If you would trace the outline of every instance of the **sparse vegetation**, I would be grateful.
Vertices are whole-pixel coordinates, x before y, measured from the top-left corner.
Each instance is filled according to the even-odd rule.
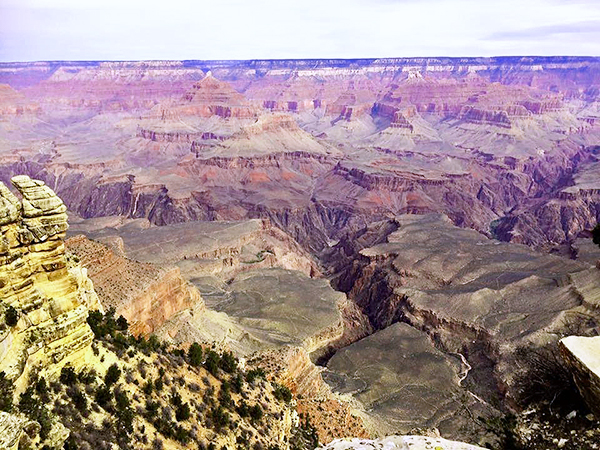
[[[47,438],[52,427],[52,423],[50,413],[43,402],[36,393],[34,386],[29,386],[27,390],[20,395],[18,406],[19,411],[23,413],[40,424],[40,430],[39,434],[42,440]]]
[[[492,448],[500,450],[526,450],[519,441],[516,430],[517,424],[516,416],[511,413],[505,415],[479,419],[487,431],[493,435],[497,440],[495,446],[491,444],[486,444],[486,448]]]
[[[260,250],[256,255],[255,259],[246,261],[241,261],[242,263],[247,264],[254,264],[262,262],[270,255],[274,255],[274,252],[270,250]]]
[[[292,397],[291,392],[283,386],[264,382],[267,375],[262,368],[241,369],[237,358],[230,352],[220,352],[213,348],[207,349],[194,342],[187,351],[165,345],[154,336],[147,338],[132,336],[126,328],[126,320],[115,319],[113,308],[105,314],[91,311],[88,321],[96,337],[95,354],[100,361],[114,361],[111,351],[122,359],[109,365],[104,374],[89,369],[75,370],[70,364],[62,368],[57,381],[48,384],[44,378],[36,377],[31,380],[30,387],[21,395],[16,408],[43,426],[39,434],[44,437],[50,432],[54,416],[70,430],[71,435],[63,447],[68,450],[91,449],[106,450],[115,446],[123,449],[164,448],[167,442],[176,442],[184,448],[197,441],[199,448],[220,448],[209,443],[225,441],[232,432],[239,448],[269,448],[266,431],[269,421],[281,419],[283,410]],[[4,375],[0,372],[0,410],[9,411],[15,409],[12,403],[13,385]],[[304,428],[300,427],[294,434],[299,449],[310,448]],[[98,424],[98,414],[104,418]]]
[[[292,394],[290,390],[286,387],[278,384],[274,384],[274,394],[275,398],[281,401],[288,403],[290,402],[292,398]]]
[[[575,409],[585,408],[585,404],[579,393],[570,370],[566,365],[559,352],[557,343],[553,342],[542,347],[536,348],[529,346],[517,349],[516,356],[518,363],[526,369],[516,379],[516,386],[519,404],[528,405],[543,402],[547,402],[550,408],[567,413]]]

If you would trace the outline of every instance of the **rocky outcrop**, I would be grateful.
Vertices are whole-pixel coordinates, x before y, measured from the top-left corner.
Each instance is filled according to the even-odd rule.
[[[0,120],[9,116],[19,116],[36,114],[40,112],[40,108],[38,104],[33,103],[27,99],[21,94],[12,89],[9,85],[0,84]]]
[[[564,166],[566,172],[559,190],[553,192],[551,196],[542,201],[538,199],[525,203],[499,220],[496,229],[497,236],[504,240],[540,247],[546,247],[566,242],[572,242],[583,231],[592,229],[600,219],[600,186],[599,182],[600,164],[596,161],[598,150],[594,147],[590,147],[581,152],[575,153],[570,160],[565,161]],[[570,171],[576,172],[574,176],[566,177]],[[587,163],[591,158],[592,162]]]
[[[567,363],[570,367],[576,384],[583,398],[596,417],[600,419],[600,337],[591,337],[569,336],[561,340],[559,345],[561,353]]]
[[[380,219],[397,213],[443,211],[458,225],[472,227],[485,234],[541,247],[552,241],[568,241],[593,219],[580,216],[598,202],[541,207],[548,199],[573,197],[573,192],[562,192],[583,153],[577,149],[597,142],[597,129],[583,119],[593,113],[597,96],[598,60],[593,58],[425,59],[338,60],[288,61],[257,61],[73,63],[8,64],[0,75],[46,73],[53,76],[28,93],[45,105],[59,100],[67,108],[64,134],[48,134],[54,145],[52,153],[29,151],[31,136],[19,128],[1,133],[0,144],[18,168],[2,168],[2,180],[17,172],[43,179],[62,196],[69,209],[84,217],[119,215],[135,218],[144,217],[158,225],[185,221],[266,217],[310,248],[323,248],[325,241],[337,239],[351,221],[364,225],[364,218]],[[106,114],[125,105],[144,107],[152,108],[137,115]],[[355,171],[346,184],[340,181],[343,171],[333,167],[341,160],[341,167]],[[95,171],[81,168],[92,159],[100,167]],[[211,75],[197,81],[209,66],[218,79]],[[80,116],[72,117],[66,104],[74,107]],[[598,196],[591,191],[580,191],[585,197]],[[290,111],[289,116],[264,111]],[[86,128],[88,119],[94,120],[94,128]],[[81,108],[92,108],[81,118]]]
[[[490,125],[494,125],[503,128],[511,129],[512,125],[510,119],[506,111],[500,111],[486,110],[468,106],[463,108],[458,115],[459,119],[470,123]]]
[[[0,412],[0,450],[45,449],[43,448],[58,449],[63,448],[64,443],[70,434],[69,430],[59,421],[55,420],[51,420],[51,427],[45,440],[38,435],[41,427],[39,423],[20,413],[12,414],[14,413]]]
[[[420,436],[392,436],[375,440],[368,440],[357,438],[337,439],[330,443],[318,448],[324,450],[373,450],[380,449],[417,450],[484,450],[480,447],[460,442],[446,440],[438,437]]]
[[[55,373],[65,364],[70,363],[75,365],[85,361],[93,335],[86,321],[88,309],[102,309],[85,270],[66,254],[63,239],[68,226],[66,208],[61,200],[43,182],[24,176],[16,176],[11,181],[22,197],[22,201],[18,200],[4,184],[0,184],[0,231],[2,238],[0,245],[0,307],[5,318],[12,314],[12,319],[7,318],[0,331],[0,370],[16,383],[17,390],[22,389],[29,373],[34,367],[42,373]]]
[[[225,137],[216,135],[215,133],[209,132],[190,133],[180,132],[163,132],[141,128],[137,132],[137,136],[156,142],[167,142],[190,143],[192,144],[191,151],[195,151],[197,146],[199,145],[198,141],[207,140],[214,140],[221,141],[225,139]]]
[[[39,425],[20,414],[18,415],[5,412],[0,412],[0,449],[5,450],[18,450],[22,440],[25,433],[37,434],[39,427]]]
[[[409,121],[404,113],[400,111],[396,111],[394,114],[393,120],[390,124],[391,127],[396,128],[401,128],[409,130],[411,132],[413,132],[414,128],[412,124]]]
[[[226,82],[218,80],[209,73],[203,79],[194,84],[190,90],[185,94],[184,99],[189,105],[186,109],[188,112],[193,107],[195,113],[203,117],[217,116],[223,118],[250,118],[256,116],[256,112],[248,103],[244,96],[235,90]]]
[[[132,334],[148,334],[153,332],[172,316],[181,310],[192,306],[197,307],[204,303],[197,289],[182,278],[179,268],[171,266],[159,266],[149,263],[143,263],[132,260],[116,252],[105,245],[79,235],[66,240],[67,249],[80,259],[81,264],[89,269],[89,277],[93,280],[96,292],[105,308],[114,307],[117,315],[122,315],[128,320]]]
[[[40,73],[33,75],[40,83],[27,83],[27,97],[38,99],[43,102],[44,110],[53,110],[65,108],[101,110],[109,112],[127,110],[143,110],[151,108],[158,102],[182,97],[193,82],[202,78],[204,73],[201,69],[184,67],[181,61],[139,61],[137,62],[107,62],[72,64],[63,62],[57,64],[39,81]],[[38,72],[46,72],[43,68],[38,66]]]

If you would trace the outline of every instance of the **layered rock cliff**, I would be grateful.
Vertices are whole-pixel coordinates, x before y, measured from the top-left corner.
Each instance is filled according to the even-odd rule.
[[[79,235],[66,240],[67,248],[80,259],[81,263],[89,269],[89,276],[94,281],[95,289],[105,308],[114,307],[117,315],[123,315],[130,324],[130,331],[135,334],[149,334],[159,327],[174,314],[185,308],[202,305],[203,301],[198,290],[182,278],[179,268],[171,266],[162,267],[149,263],[142,263],[130,259],[102,244]]]
[[[5,318],[0,331],[0,370],[16,383],[17,390],[22,389],[29,373],[34,368],[42,373],[54,373],[67,363],[78,365],[85,361],[93,335],[86,321],[89,309],[102,309],[86,271],[66,253],[63,238],[68,227],[66,209],[62,201],[43,182],[24,176],[16,176],[11,180],[23,200],[18,199],[5,185],[0,183],[0,232],[2,236],[0,243],[0,307]]]

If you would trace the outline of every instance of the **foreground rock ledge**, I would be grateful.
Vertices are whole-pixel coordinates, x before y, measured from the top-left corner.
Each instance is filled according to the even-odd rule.
[[[596,417],[600,419],[600,336],[596,337],[590,337],[570,336],[560,340],[560,349],[563,356],[571,368],[577,386],[582,396]]]
[[[326,450],[348,450],[352,449],[361,450],[367,450],[384,449],[389,450],[393,449],[412,450],[483,450],[480,447],[460,442],[451,441],[441,438],[437,438],[425,436],[390,436],[384,438],[375,440],[359,439],[355,438],[351,439],[337,439],[319,449]]]
[[[44,182],[22,175],[11,178],[12,183],[22,199],[18,198],[0,181],[0,317],[5,317],[6,311],[13,311],[16,316],[11,323],[0,319],[0,370],[15,383],[16,392],[22,392],[27,386],[28,373],[35,368],[42,377],[58,373],[65,364],[82,365],[90,356],[93,334],[86,321],[89,309],[102,309],[86,270],[66,254],[63,240],[68,227],[66,209],[62,201]]]

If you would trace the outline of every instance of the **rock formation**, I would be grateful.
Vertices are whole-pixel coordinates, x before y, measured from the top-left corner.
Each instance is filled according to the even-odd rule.
[[[244,96],[235,90],[226,82],[218,80],[209,72],[203,79],[194,84],[190,90],[184,95],[184,100],[190,103],[188,108],[193,108],[196,114],[203,116],[209,117],[214,115],[223,118],[250,118],[255,116],[256,112],[250,106]]]
[[[117,316],[122,315],[127,319],[130,325],[130,331],[134,334],[151,334],[174,314],[185,308],[202,305],[203,301],[198,290],[183,279],[178,267],[160,266],[149,263],[142,263],[130,259],[101,243],[87,239],[82,234],[68,239],[66,243],[68,250],[78,257],[81,264],[87,268],[89,276],[93,281],[95,289],[104,308],[115,308]]]
[[[0,129],[0,175],[4,181],[21,172],[42,179],[55,188],[70,210],[86,218],[109,215],[147,218],[156,226],[192,220],[228,220],[267,218],[307,248],[320,250],[349,230],[359,230],[367,217],[376,220],[403,213],[443,212],[458,226],[473,228],[484,234],[545,249],[567,244],[599,218],[597,193],[592,189],[574,190],[580,170],[594,160],[594,146],[598,144],[597,109],[598,60],[593,58],[424,59],[337,61],[255,61],[75,63],[3,64],[0,78],[27,89],[6,94],[6,98],[21,98],[41,104],[40,116],[30,120],[12,115],[2,116],[7,127]],[[60,122],[61,134],[44,124]]]
[[[0,252],[0,307],[5,318],[0,335],[0,371],[4,371],[9,378],[15,381],[18,390],[23,389],[29,373],[34,369],[44,373],[55,373],[67,363],[75,365],[85,362],[93,335],[86,321],[88,309],[102,309],[85,270],[66,254],[63,239],[68,228],[66,210],[62,201],[43,182],[24,176],[17,176],[12,178],[12,183],[22,197],[21,202],[4,184],[0,184],[0,230],[2,237]]]
[[[21,439],[26,432],[36,428],[36,424],[22,415],[17,415],[4,412],[0,412],[0,449],[5,450],[18,450]]]
[[[574,379],[579,390],[589,407],[598,418],[600,418],[600,337],[588,337],[570,336],[560,340],[560,350],[565,360],[572,370]]]
[[[382,449],[415,450],[484,450],[480,447],[459,442],[451,441],[437,437],[419,436],[392,436],[375,440],[370,440],[354,438],[348,439],[337,439],[326,445],[318,448],[324,450],[371,450]]]
[[[454,413],[464,411],[452,392],[469,382],[468,408],[473,411],[490,407],[486,399],[495,395],[510,399],[513,394],[515,348],[527,346],[539,347],[550,342],[566,321],[587,317],[599,322],[598,307],[600,283],[599,270],[585,263],[536,252],[523,246],[492,241],[473,231],[453,227],[447,218],[436,216],[404,215],[392,220],[372,225],[359,233],[341,241],[324,260],[331,261],[335,287],[347,293],[369,318],[377,332],[339,351],[326,365],[333,373],[325,377],[334,390],[348,393],[365,404],[370,413],[391,422],[400,418],[407,421],[416,420],[418,411],[424,414],[426,423],[439,427],[443,434],[462,439],[469,437],[460,423],[466,418]],[[421,377],[430,363],[437,367],[418,384],[409,380]],[[385,354],[382,349],[392,346],[410,351]],[[395,397],[399,384],[403,394],[410,393],[411,401],[406,405],[406,394]],[[410,363],[412,358],[421,358],[428,363]],[[410,392],[413,385],[418,385],[417,392]],[[375,365],[378,371],[369,371]]]
[[[40,106],[30,101],[21,94],[12,89],[9,85],[0,84],[0,118],[12,116],[21,116],[31,114],[35,114],[40,112]]]

